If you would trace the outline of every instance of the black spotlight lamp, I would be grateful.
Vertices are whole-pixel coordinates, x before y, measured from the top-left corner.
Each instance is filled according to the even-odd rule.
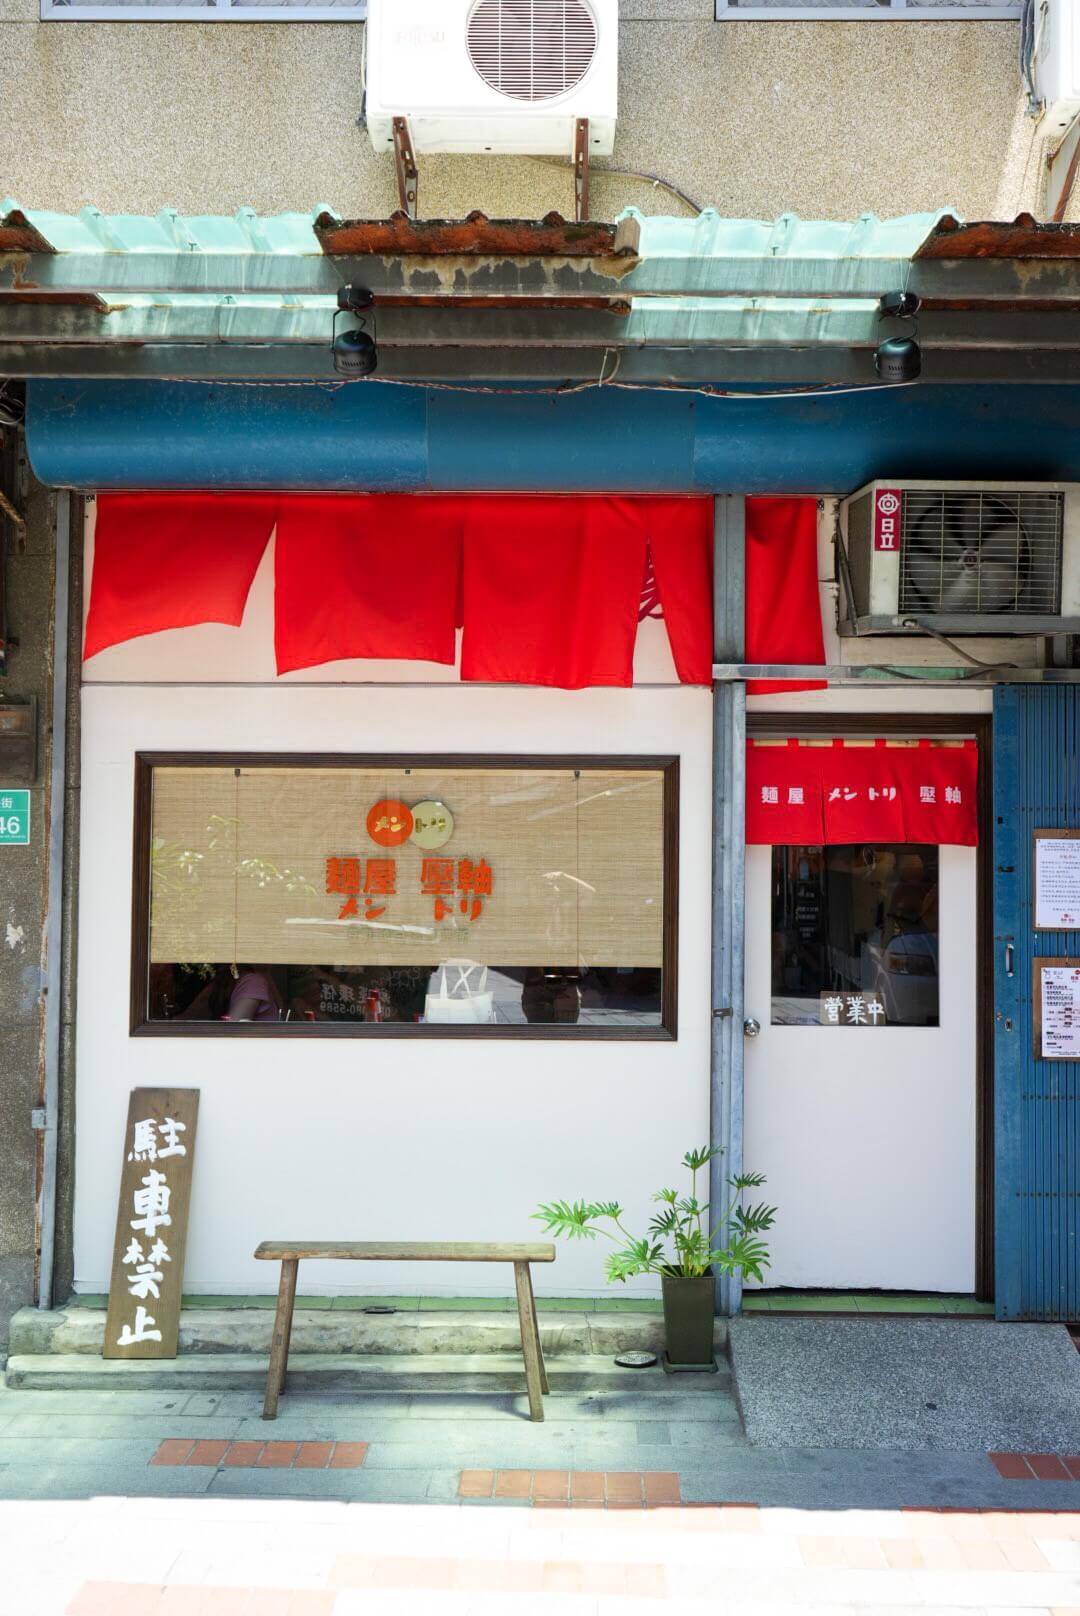
[[[915,293],[904,291],[883,295],[879,301],[878,318],[909,321],[911,326],[910,335],[888,337],[881,342],[875,351],[874,362],[877,376],[886,384],[906,384],[916,381],[921,373],[921,350],[917,341],[917,316],[922,303]]]
[[[370,313],[374,306],[374,295],[369,289],[347,285],[339,288],[337,295],[337,309],[333,320],[332,351],[334,367],[339,375],[357,379],[372,374],[377,368],[378,358],[375,340],[367,330],[367,323],[363,316]],[[338,317],[344,313],[352,315],[360,321],[357,326],[337,332]]]

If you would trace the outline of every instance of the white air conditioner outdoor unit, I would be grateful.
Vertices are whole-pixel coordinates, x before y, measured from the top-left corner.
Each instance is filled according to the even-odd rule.
[[[366,122],[375,151],[394,150],[393,118],[407,117],[413,152],[481,153],[573,156],[576,120],[589,120],[589,156],[610,155],[613,150],[617,104],[618,0],[369,0],[366,28]]]
[[[1035,7],[1032,70],[1036,95],[1044,104],[1044,125],[1046,134],[1057,139],[1080,112],[1080,0],[1039,0]]]
[[[1054,634],[1080,632],[1080,484],[1018,483],[1005,486],[959,481],[929,483],[887,478],[870,483],[840,503],[841,545],[838,561],[842,591],[841,634],[896,634],[929,628],[946,635]]]

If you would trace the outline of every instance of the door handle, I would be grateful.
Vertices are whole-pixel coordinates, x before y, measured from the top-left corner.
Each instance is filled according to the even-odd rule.
[[[751,1016],[744,1021],[744,1035],[748,1038],[755,1038],[760,1034],[761,1028],[760,1022],[755,1018]]]
[[[1010,942],[1005,945],[1004,963],[1006,976],[1010,978],[1014,976],[1014,944]]]

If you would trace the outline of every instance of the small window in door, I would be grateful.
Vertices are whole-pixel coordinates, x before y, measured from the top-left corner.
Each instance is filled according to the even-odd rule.
[[[772,848],[772,1025],[842,1025],[854,1032],[890,1025],[935,1027],[939,1024],[938,929],[938,846],[910,844],[779,846]]]

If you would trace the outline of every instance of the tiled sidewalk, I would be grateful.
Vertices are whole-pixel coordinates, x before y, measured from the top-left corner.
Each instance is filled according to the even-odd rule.
[[[594,1510],[556,1513],[349,1504],[180,1502],[116,1499],[65,1507],[0,1505],[7,1608],[40,1616],[487,1616],[640,1616],[668,1607],[683,1616],[773,1616],[919,1612],[923,1616],[956,1616],[1008,1611],[1014,1616],[1075,1616],[1080,1607],[1080,1517],[1074,1514],[861,1511],[836,1514],[748,1508],[661,1509],[643,1514]]]

